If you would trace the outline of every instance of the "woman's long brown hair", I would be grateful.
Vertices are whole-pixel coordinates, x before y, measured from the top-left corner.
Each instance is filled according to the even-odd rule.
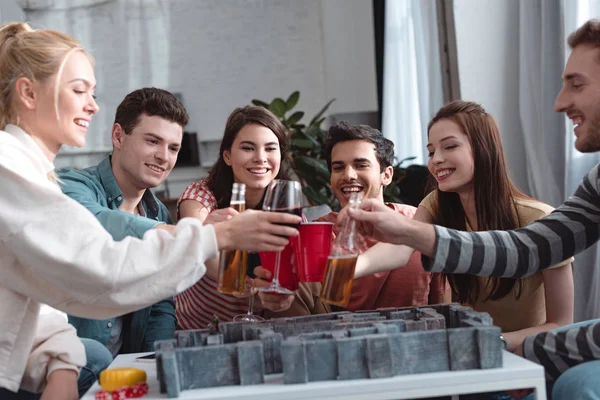
[[[230,115],[227,120],[223,137],[220,147],[218,159],[209,171],[206,183],[209,189],[213,192],[218,204],[218,208],[223,208],[228,207],[230,202],[232,185],[234,181],[234,176],[232,168],[225,163],[224,156],[224,152],[231,149],[232,145],[240,130],[245,126],[249,124],[254,124],[261,125],[269,129],[274,133],[278,140],[281,157],[281,165],[276,179],[289,179],[285,167],[288,151],[287,132],[285,127],[275,115],[267,109],[259,106],[248,106],[240,108],[236,108]],[[256,208],[258,209],[262,208],[262,199]]]
[[[515,187],[509,177],[497,122],[478,103],[462,101],[453,101],[442,107],[428,124],[428,134],[433,125],[440,120],[450,120],[457,124],[470,141],[474,163],[473,191],[474,192],[478,231],[497,230],[510,230],[520,227],[515,200],[519,198],[530,198]],[[465,213],[458,193],[440,191],[434,177],[430,175],[430,188],[436,189],[437,203],[437,211],[434,222],[439,225],[459,230],[466,230]],[[481,291],[480,282],[476,276],[464,274],[446,274],[452,289],[461,303],[473,303],[479,298]],[[514,290],[516,298],[521,297],[522,281],[510,278],[490,278],[487,285],[490,289],[489,294],[483,301],[501,299]]]

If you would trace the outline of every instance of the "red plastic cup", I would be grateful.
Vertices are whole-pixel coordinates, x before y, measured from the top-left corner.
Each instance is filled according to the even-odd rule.
[[[306,223],[301,223],[298,229],[300,234],[296,238],[294,245],[296,260],[296,270],[299,282],[322,282],[323,280],[328,259],[331,250],[332,240],[333,223],[327,222],[310,222]]]
[[[299,285],[293,262],[292,260],[294,256],[292,241],[290,241],[286,247],[281,252],[280,262],[279,279],[280,285],[289,290],[294,291],[298,290]],[[262,267],[270,271],[273,277],[275,273],[276,252],[259,252],[260,260],[261,258]]]

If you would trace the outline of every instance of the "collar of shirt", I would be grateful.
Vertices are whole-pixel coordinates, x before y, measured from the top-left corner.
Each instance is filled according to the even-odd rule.
[[[111,209],[118,209],[123,201],[123,194],[116,181],[112,169],[110,156],[107,156],[97,167],[101,183],[104,188],[107,198],[107,203]],[[141,204],[146,214],[145,216],[152,219],[157,219],[159,216],[159,208],[158,201],[152,192],[148,189],[146,189],[142,197]]]
[[[42,150],[32,137],[19,127],[11,124],[7,124],[4,131],[10,134],[25,146],[30,151],[28,154],[41,173],[46,176],[53,171],[55,168],[53,164],[44,154]]]

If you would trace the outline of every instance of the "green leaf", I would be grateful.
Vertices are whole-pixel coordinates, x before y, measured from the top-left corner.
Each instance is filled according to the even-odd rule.
[[[321,130],[318,126],[316,126],[312,125],[308,127],[304,133],[308,136],[312,138],[316,138]]]
[[[269,110],[275,114],[278,118],[283,119],[286,112],[286,106],[284,101],[280,98],[275,98],[268,107]]]
[[[315,125],[315,121],[316,123],[322,116],[330,106],[335,99],[331,99],[312,119],[309,125]]]
[[[286,111],[289,111],[293,109],[297,104],[299,99],[300,93],[299,91],[294,91],[288,98],[285,103],[286,107]]]
[[[312,170],[314,174],[315,173],[319,175],[328,181],[329,181],[330,174],[326,164],[323,160],[317,160],[313,158],[305,156],[300,156],[296,161],[297,167],[304,166],[304,171],[309,172]]]
[[[316,139],[320,141],[320,142],[324,142],[325,141],[326,133],[324,130],[320,129],[316,136]]]
[[[300,111],[298,111],[294,113],[287,119],[288,126],[292,127],[300,121],[304,115],[304,112]]]
[[[307,149],[309,150],[314,148],[314,144],[310,139],[302,138],[293,138],[291,141],[291,145],[294,147],[302,149]]]
[[[324,195],[320,193],[313,188],[309,186],[305,186],[304,188],[303,186],[303,192],[304,194],[308,199],[312,206],[313,205],[328,204],[329,200],[326,195]]]
[[[321,145],[318,140],[317,140],[312,136],[306,132],[300,131],[298,131],[296,136],[307,139],[311,141],[315,147],[320,147]]]
[[[263,107],[268,109],[270,105],[265,102],[257,99],[254,99],[250,102],[254,105]]]

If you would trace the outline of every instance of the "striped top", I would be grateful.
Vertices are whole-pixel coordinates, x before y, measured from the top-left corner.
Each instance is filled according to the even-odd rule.
[[[246,314],[248,309],[248,298],[238,298],[232,295],[220,293],[217,289],[217,282],[205,275],[202,279],[185,291],[175,296],[176,310],[178,329],[205,329],[215,314],[222,322],[232,321],[233,317],[239,314]],[[204,180],[200,180],[190,184],[179,198],[178,204],[184,200],[196,200],[210,213],[218,208],[216,199]]]
[[[541,269],[549,267],[582,251],[597,242],[600,237],[600,186],[599,177],[600,163],[585,176],[585,177],[573,196],[549,215],[523,228],[511,231],[496,231],[468,233],[435,226],[437,243],[434,258],[423,257],[423,266],[427,271],[453,273],[467,273],[482,276],[509,277],[517,278],[532,274]],[[554,380],[569,367],[587,361],[600,359],[600,323],[564,330],[562,331],[549,331],[530,336],[524,342],[524,357],[544,365],[548,379]]]
[[[202,279],[185,291],[180,294],[175,296],[176,310],[178,329],[190,330],[191,329],[203,329],[207,327],[215,314],[223,322],[232,321],[233,317],[239,314],[246,314],[248,309],[248,300],[245,298],[238,298],[232,295],[220,293],[217,289],[217,282],[205,275]]]
[[[179,207],[180,203],[184,200],[193,200],[198,202],[205,208],[210,212],[215,211],[218,207],[217,201],[212,191],[208,187],[205,180],[200,180],[188,185],[178,200],[177,205],[177,215],[179,218]]]

